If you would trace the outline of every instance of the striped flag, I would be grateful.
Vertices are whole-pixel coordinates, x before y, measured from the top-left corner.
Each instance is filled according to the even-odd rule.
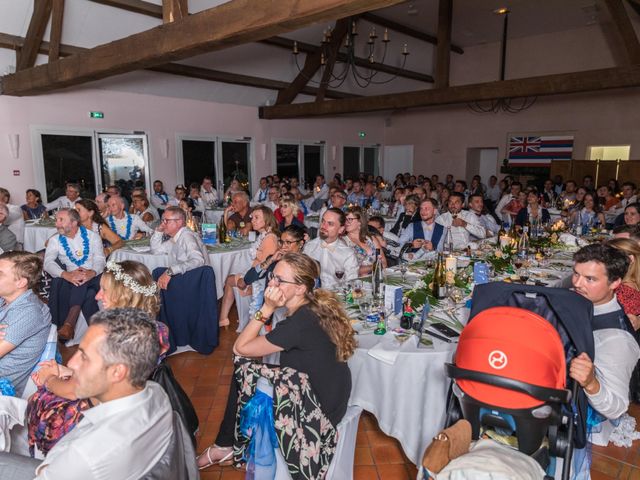
[[[508,161],[510,166],[523,167],[548,166],[552,160],[570,160],[572,156],[574,137],[566,135],[564,136],[510,136],[508,148]]]

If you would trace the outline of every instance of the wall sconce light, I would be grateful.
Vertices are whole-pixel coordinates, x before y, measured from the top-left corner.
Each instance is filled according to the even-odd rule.
[[[263,163],[266,160],[267,144],[265,143],[261,143],[260,146],[260,159]]]
[[[331,147],[332,157],[332,161],[335,162],[337,153],[337,149],[336,145],[334,145]]]
[[[166,159],[168,158],[169,150],[169,139],[165,138],[161,138],[160,141],[160,149],[162,157],[162,158]]]
[[[8,136],[9,140],[9,144],[11,153],[13,159],[18,159],[19,157],[19,134],[9,134]]]

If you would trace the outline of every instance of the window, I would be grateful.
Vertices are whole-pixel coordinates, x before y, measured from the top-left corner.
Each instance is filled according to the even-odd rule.
[[[629,160],[630,156],[630,146],[593,146],[589,147],[589,160],[602,160],[606,161],[611,160]]]
[[[215,181],[216,176],[215,157],[216,144],[215,140],[187,140],[183,139],[181,143],[182,147],[183,170],[184,180],[183,184],[188,187],[192,183],[196,183],[200,184],[205,176],[210,176]]]
[[[148,192],[148,168],[147,137],[143,134],[126,135],[120,134],[98,134],[101,178],[103,187],[111,185],[120,186],[123,196],[128,197],[134,187],[143,186]]]
[[[343,146],[343,178],[350,178],[354,179],[358,177],[361,172],[366,174],[375,176],[379,175],[379,145],[371,146]]]
[[[275,160],[274,171],[281,177],[285,176],[298,178],[302,184],[313,184],[317,175],[324,174],[325,145],[323,141],[315,142],[304,142],[285,141],[275,141],[273,151]]]
[[[245,189],[251,191],[250,179],[249,156],[249,149],[250,145],[249,141],[221,141],[221,150],[222,172],[225,188],[228,187],[233,179],[238,179]]]
[[[67,182],[79,183],[81,191],[80,195],[84,198],[94,198],[96,191],[95,173],[93,159],[93,135],[47,134],[42,134],[37,137],[41,144],[41,154],[42,168],[36,168],[36,173],[44,172],[44,178],[36,183],[44,196],[43,201],[50,202],[61,196],[65,195],[65,186]]]

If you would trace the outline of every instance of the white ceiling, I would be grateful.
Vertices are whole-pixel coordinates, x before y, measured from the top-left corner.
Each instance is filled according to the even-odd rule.
[[[453,29],[452,42],[464,48],[499,41],[502,33],[502,18],[492,12],[503,5],[510,9],[509,26],[509,38],[515,38],[573,29],[596,23],[608,22],[609,18],[605,7],[597,0],[454,0]],[[92,87],[256,106],[274,102],[276,91],[238,86],[144,71],[128,74],[92,83]],[[149,29],[161,24],[161,20],[84,0],[66,0],[65,6],[62,43],[88,48]],[[248,44],[184,60],[184,64],[290,82],[298,72],[292,55],[286,50],[262,44]],[[413,0],[374,13],[433,35],[437,29],[438,0]],[[432,75],[434,46],[392,31],[386,63],[398,66],[401,61],[400,48],[407,42],[411,54],[407,57],[406,69]],[[33,0],[0,0],[0,32],[25,37],[33,7]],[[393,83],[371,87],[366,90],[366,95],[414,90],[428,87],[424,82],[397,78]],[[317,44],[326,25],[322,23],[286,35],[290,38]],[[189,11],[195,13],[225,2],[221,0],[189,0]],[[7,72],[15,62],[14,52],[0,51],[0,72]],[[359,25],[359,41],[363,42],[370,27],[365,21]],[[347,82],[340,89],[356,93],[365,93],[351,82]],[[366,56],[365,45],[359,45],[359,55]],[[46,56],[39,56],[38,63],[47,62]],[[301,66],[304,61],[304,54],[297,58]],[[163,0],[146,0],[159,5]],[[298,97],[297,101],[305,101],[309,98]],[[48,28],[44,39],[50,38]]]

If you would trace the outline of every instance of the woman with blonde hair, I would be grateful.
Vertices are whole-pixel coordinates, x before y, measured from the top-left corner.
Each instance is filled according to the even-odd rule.
[[[278,247],[279,229],[273,213],[270,208],[261,205],[254,208],[251,213],[251,223],[253,230],[257,232],[258,236],[250,251],[251,261],[252,259],[251,267],[254,267],[263,262],[277,251]],[[219,326],[228,326],[230,323],[229,318],[229,314],[234,302],[233,287],[239,287],[238,283],[244,276],[245,272],[232,274],[227,277],[225,283],[222,301],[219,316]],[[249,295],[252,293],[250,287],[239,290],[242,295]]]
[[[287,226],[294,225],[305,229],[304,222],[299,219],[299,212],[301,211],[299,202],[295,198],[293,194],[286,192],[280,199],[278,211],[280,215],[276,215],[276,218],[281,217],[281,219],[278,224],[281,233]]]
[[[89,399],[78,399],[75,393],[76,382],[72,371],[54,360],[41,363],[40,369],[31,376],[39,388],[29,400],[27,409],[28,441],[32,455],[36,447],[45,455],[65,434],[72,430],[82,417],[82,412],[96,403]],[[100,290],[96,296],[105,310],[124,307],[137,308],[147,313],[152,318],[156,318],[159,311],[159,300],[157,286],[146,266],[138,262],[132,261],[114,262],[109,260],[100,281]],[[160,347],[159,363],[163,360],[169,348],[169,328],[161,322],[157,322]]]
[[[626,253],[630,259],[630,264],[626,274],[621,284],[616,290],[616,296],[618,301],[629,318],[635,330],[640,329],[640,245],[636,241],[626,238],[615,238],[606,242],[611,246]]]
[[[320,273],[318,264],[308,256],[298,253],[287,253],[279,261],[270,275],[269,285],[265,291],[264,304],[237,338],[234,347],[234,353],[247,357],[258,357],[280,352],[280,367],[289,367],[308,375],[310,384],[319,401],[321,411],[336,428],[346,412],[351,389],[351,376],[347,361],[354,353],[356,346],[355,335],[349,318],[340,302],[332,292],[315,288]],[[231,440],[228,445],[213,444],[199,456],[198,462],[201,469],[214,465],[230,461],[233,451]],[[285,307],[287,311],[285,319],[279,322],[275,328],[264,336],[260,336],[261,328],[279,307]],[[228,405],[222,425],[236,421],[236,410]]]

